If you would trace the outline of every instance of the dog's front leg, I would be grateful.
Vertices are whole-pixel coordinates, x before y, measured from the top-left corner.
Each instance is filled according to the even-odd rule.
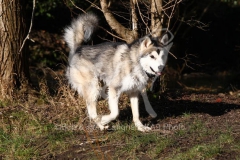
[[[131,95],[130,93],[130,98],[131,106],[133,117],[133,121],[135,125],[139,131],[146,132],[151,130],[151,128],[143,125],[140,120],[139,117],[139,110],[138,97],[138,93],[132,93]]]
[[[156,112],[154,111],[150,103],[146,92],[146,88],[142,90],[141,95],[142,95],[145,107],[146,110],[152,118],[156,118],[157,116]]]

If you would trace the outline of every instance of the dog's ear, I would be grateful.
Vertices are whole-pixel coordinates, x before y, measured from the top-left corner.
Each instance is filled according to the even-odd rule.
[[[142,46],[145,48],[147,48],[152,44],[152,40],[148,37],[145,37],[142,42],[141,45]]]
[[[147,36],[143,38],[140,43],[141,43],[140,46],[141,54],[144,54],[148,49],[149,48],[152,46],[152,40]]]
[[[164,45],[166,45],[168,42],[168,35],[167,34],[163,34],[165,35],[161,38],[160,42]]]
[[[169,44],[169,39],[167,34],[163,34],[165,35],[160,39],[160,43],[162,43],[164,47],[163,47],[168,53],[173,44],[172,42],[170,43]]]

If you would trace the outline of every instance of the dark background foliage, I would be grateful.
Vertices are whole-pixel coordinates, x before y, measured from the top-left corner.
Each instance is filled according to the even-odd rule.
[[[170,29],[174,35],[174,45],[171,51],[178,59],[169,56],[169,66],[181,74],[192,72],[203,72],[211,74],[223,71],[239,72],[240,66],[240,1],[228,0],[204,0],[200,1],[196,0],[182,0],[171,21]],[[43,0],[41,1],[37,1],[35,13],[32,37],[36,39],[35,43],[31,43],[31,65],[35,66],[39,64],[54,68],[58,68],[58,64],[61,63],[65,64],[65,58],[67,54],[67,50],[62,41],[63,28],[70,23],[71,19],[83,12],[76,8],[70,1],[64,0]],[[115,13],[117,19],[125,26],[130,26],[129,17],[130,10],[126,6],[127,1],[112,1],[111,10]],[[93,7],[88,2],[80,0],[74,0],[73,2],[81,9],[96,13],[100,18],[101,26],[111,31],[100,11]],[[90,43],[101,43],[107,39],[113,41],[120,41],[112,37],[104,31],[99,29],[96,35]],[[142,37],[145,33],[144,24],[139,21],[139,32]],[[143,13],[149,13],[148,8],[144,5],[140,5]],[[29,16],[32,8],[32,1],[29,0],[28,7]],[[95,4],[99,4],[97,0]]]

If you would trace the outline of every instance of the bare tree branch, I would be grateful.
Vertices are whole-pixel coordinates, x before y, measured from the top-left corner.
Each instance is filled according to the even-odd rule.
[[[86,13],[86,11],[79,7],[75,5],[75,3],[71,0],[70,1],[74,7],[80,10],[85,13]]]
[[[137,31],[138,30],[137,23],[138,19],[136,14],[136,10],[135,5],[136,7],[136,1],[138,0],[130,0],[131,11],[132,21],[132,30],[136,30]]]
[[[107,1],[105,0],[100,0],[100,4],[102,9],[102,11],[106,19],[106,20],[113,30],[124,39],[127,43],[131,43],[133,41],[138,38],[138,34],[136,30],[132,30],[132,31],[126,28],[118,22],[109,10],[108,7]]]
[[[136,5],[137,4],[138,11],[142,21],[146,27],[146,28],[149,34],[150,32],[151,34],[151,32],[150,28],[149,28],[147,23],[145,21],[143,17],[143,15],[141,11],[137,0],[136,3],[137,1]]]
[[[184,61],[184,66],[182,67],[185,67],[185,66],[193,70],[196,70],[191,66],[201,66],[201,64],[199,64],[193,63],[193,59],[192,61],[193,58],[197,58],[197,56],[193,54],[189,54],[185,53],[187,54],[183,57],[181,58],[180,59]],[[183,70],[185,68],[181,69]]]
[[[175,2],[172,9],[171,13],[169,17],[167,26],[167,30],[169,30],[170,23],[173,16],[174,10],[175,12],[175,8],[176,6],[178,1],[176,0],[175,1]]]
[[[33,0],[33,6],[31,18],[31,21],[28,33],[24,40],[23,41],[23,42],[19,50],[18,54],[20,54],[26,42],[27,39],[28,41],[29,37],[29,36],[31,32],[33,23],[35,8],[36,0]]]
[[[170,56],[171,55],[176,59],[178,59],[173,53],[169,51]]]
[[[95,4],[94,5],[95,1],[93,2],[92,2],[88,0],[85,0],[88,2],[94,7],[99,10],[102,11],[102,9]]]
[[[92,6],[93,8],[92,4],[94,4],[98,1],[97,0],[93,0],[95,1],[91,3],[91,5],[85,10],[88,11]]]
[[[104,28],[100,26],[97,26],[102,29],[109,34],[118,39],[125,41],[124,39],[110,32]]]

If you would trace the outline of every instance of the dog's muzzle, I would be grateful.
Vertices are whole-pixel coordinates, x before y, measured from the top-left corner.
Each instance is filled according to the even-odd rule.
[[[155,73],[155,75],[159,75],[160,77],[161,73],[162,72],[157,72],[152,69],[152,67],[150,67],[151,71]]]

